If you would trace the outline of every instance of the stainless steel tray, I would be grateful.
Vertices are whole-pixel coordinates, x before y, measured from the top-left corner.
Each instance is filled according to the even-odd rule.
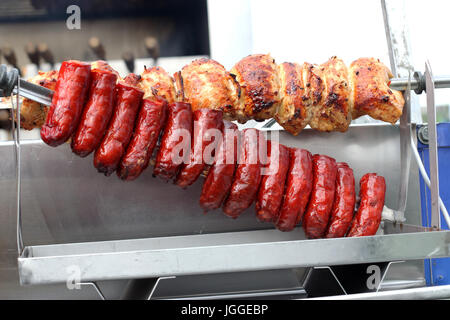
[[[81,282],[121,279],[156,278],[170,276],[293,268],[301,267],[322,266],[431,258],[450,256],[450,231],[431,232],[385,235],[356,238],[305,240],[303,233],[299,228],[290,233],[282,233],[275,230],[269,230],[172,237],[55,245],[27,247],[18,261],[21,284],[42,284],[60,282],[66,282],[76,269]]]

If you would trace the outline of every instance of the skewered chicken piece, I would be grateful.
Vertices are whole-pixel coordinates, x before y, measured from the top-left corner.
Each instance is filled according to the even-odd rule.
[[[352,98],[354,105],[352,114],[352,118],[355,119],[366,114],[373,118],[394,124],[399,119],[402,114],[402,110],[405,102],[402,94],[398,91],[390,89],[388,85],[389,81],[393,76],[389,69],[378,60],[371,58],[362,58],[357,60],[350,65],[350,81],[353,92]]]
[[[20,116],[21,116],[20,121],[21,127],[27,130],[32,130],[33,128],[40,127],[44,124],[48,110],[48,107],[32,100],[24,98],[22,101]],[[55,90],[58,74],[56,70],[45,72],[40,72],[35,76],[28,80],[30,82],[42,86],[51,90]]]
[[[308,124],[314,129],[321,131],[346,131],[352,119],[368,114],[376,119],[394,123],[400,118],[404,102],[401,92],[389,89],[388,84],[392,74],[380,61],[372,58],[362,58],[354,61],[348,69],[340,58],[332,57],[323,65],[284,63],[277,66],[270,55],[257,54],[245,57],[234,66],[229,73],[220,64],[210,59],[202,59],[194,61],[175,75],[178,96],[180,100],[191,103],[194,110],[203,107],[222,110],[226,119],[236,120],[243,123],[251,119],[259,121],[274,117],[280,125],[295,136]]]
[[[223,110],[225,118],[229,120],[239,119],[240,115],[235,111],[234,106],[238,105],[239,95],[238,89],[239,85],[234,78],[222,65],[215,61],[207,58],[203,58],[194,61],[190,64],[183,67],[181,71],[174,74],[177,88],[177,95],[179,100],[191,103],[193,111],[203,108]]]
[[[204,58],[195,60],[184,67],[172,77],[161,67],[155,67],[143,70],[139,86],[145,93],[144,98],[163,97],[170,103],[177,101],[191,103],[193,110],[207,108],[223,111],[225,120],[236,120],[242,124],[251,119],[261,121],[273,117],[284,129],[296,136],[308,124],[314,129],[327,132],[334,131],[346,132],[352,120],[367,114],[373,118],[394,124],[401,117],[404,100],[401,92],[389,89],[389,79],[394,77],[387,67],[375,58],[363,58],[353,61],[348,69],[341,59],[333,57],[322,65],[287,63],[276,65],[274,59],[268,54],[256,54],[247,56],[237,63],[229,72],[219,63],[211,59]],[[92,64],[92,68],[103,68],[111,72],[111,68],[104,60]],[[26,128],[33,128],[25,122]],[[45,118],[45,114],[38,118]],[[39,126],[40,122],[33,126]]]
[[[176,93],[173,79],[163,68],[159,67],[153,67],[149,69],[145,68],[145,69],[141,75],[141,80],[139,86],[144,92],[144,99],[157,97],[158,96],[166,99],[168,103],[176,102]]]

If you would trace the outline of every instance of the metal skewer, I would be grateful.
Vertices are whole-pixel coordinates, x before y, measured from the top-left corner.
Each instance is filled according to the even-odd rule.
[[[53,93],[53,91],[38,85],[33,84],[22,79],[19,79],[21,88],[20,95],[24,97],[45,105],[50,106]],[[5,65],[0,65],[0,89],[3,96],[9,96],[10,92],[17,93],[16,86],[18,74],[16,69],[12,69],[8,71]],[[415,72],[414,75],[410,82],[410,89],[415,91],[418,94],[422,93],[425,89],[425,78],[421,72]],[[396,78],[391,79],[389,86],[392,89],[401,91],[405,91],[408,87],[408,77]],[[433,77],[434,83],[436,89],[445,88],[450,88],[450,75],[448,76],[437,76]],[[269,128],[275,123],[275,119],[270,119],[262,128]]]

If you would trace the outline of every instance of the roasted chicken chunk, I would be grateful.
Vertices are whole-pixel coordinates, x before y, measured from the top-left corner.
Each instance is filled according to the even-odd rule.
[[[176,94],[174,82],[173,78],[161,67],[158,66],[150,68],[145,68],[141,75],[141,79],[139,83],[139,87],[144,91],[144,99],[155,97],[161,97],[165,99],[170,103],[176,102]]]
[[[282,127],[293,135],[297,135],[311,120],[310,98],[306,96],[305,85],[303,81],[303,66],[296,63],[284,62],[278,66],[278,71],[280,83],[280,94],[281,104],[275,115],[275,118]]]
[[[405,102],[402,93],[389,88],[389,81],[393,76],[389,69],[377,59],[371,58],[361,58],[351,63],[349,70],[350,82],[352,89],[353,107],[352,118],[355,119],[363,115],[368,115],[373,118],[394,124],[399,119],[402,114],[402,110]]]
[[[177,86],[177,91],[181,95],[180,99],[191,104],[193,111],[203,108],[215,109],[223,111],[226,119],[233,119],[235,114],[235,108],[238,103],[239,97],[239,85],[231,74],[219,63],[211,59],[204,58],[195,60],[191,63],[183,67],[182,70],[174,75]]]
[[[37,127],[40,127],[44,124],[48,110],[48,107],[32,100],[24,98],[22,102],[20,116],[20,123],[21,127],[27,130],[31,130]],[[42,86],[51,90],[54,90],[56,86],[58,71],[54,70],[46,72],[40,72],[35,76],[28,80],[30,82]]]
[[[349,99],[350,93],[350,88],[348,82],[348,71],[343,61],[334,56],[325,63],[319,66],[320,71],[316,69],[322,78],[323,82],[323,89],[320,103],[316,104],[312,107],[312,115],[309,123],[312,128],[321,131],[337,131],[346,132],[351,121],[351,108]]]
[[[223,111],[223,118],[244,123],[249,120],[262,121],[273,117],[286,130],[296,136],[308,125],[313,129],[326,132],[335,131],[346,132],[352,120],[364,115],[393,124],[400,118],[405,101],[401,92],[389,89],[389,81],[393,76],[387,67],[375,58],[360,58],[347,67],[341,59],[333,57],[321,65],[308,63],[299,64],[287,62],[277,65],[269,54],[254,54],[243,58],[228,72],[221,64],[214,60],[206,58],[197,59],[184,67],[172,77],[161,67],[145,68],[141,75],[131,74],[121,80],[130,85],[136,85],[145,92],[144,98],[161,97],[169,102],[189,102],[193,111],[205,108]],[[41,126],[47,114],[47,108],[24,98],[22,109],[22,126],[27,129]],[[53,89],[56,82],[57,71],[41,73],[31,81]],[[104,69],[117,73],[104,60],[91,63],[91,69]]]
[[[230,71],[235,77],[240,86],[240,99],[235,111],[236,120],[246,122],[248,119],[261,120],[272,118],[276,113],[280,104],[280,86],[278,76],[277,67],[273,58],[269,55],[259,54],[255,54],[246,57],[239,61]]]

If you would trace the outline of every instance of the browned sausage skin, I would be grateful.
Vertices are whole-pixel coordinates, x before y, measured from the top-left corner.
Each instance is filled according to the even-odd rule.
[[[169,105],[168,117],[162,138],[160,147],[158,151],[153,174],[166,181],[168,181],[176,177],[179,169],[183,162],[188,162],[190,154],[190,146],[192,130],[192,122],[193,118],[191,106],[187,103],[177,102]]]
[[[239,141],[239,134],[238,127],[234,124],[228,121],[224,121],[224,133],[222,141],[217,151],[214,165],[209,170],[203,186],[200,198],[200,205],[205,212],[220,208],[232,185],[237,159],[237,148]]]
[[[379,176],[375,173],[368,173],[361,178],[360,183],[360,205],[354,218],[350,229],[347,236],[349,237],[370,236],[376,233],[380,224],[384,205],[386,188],[385,179],[381,176]]]
[[[174,183],[181,187],[185,188],[196,181],[204,169],[207,162],[211,163],[210,159],[205,159],[205,156],[211,159],[211,155],[206,155],[204,154],[208,147],[217,143],[216,139],[221,138],[223,127],[223,120],[222,111],[202,108],[204,109],[198,109],[193,112],[194,124],[192,142],[190,159],[189,163],[183,164]]]
[[[81,157],[85,157],[98,148],[105,133],[114,110],[114,98],[117,75],[111,71],[100,69],[95,69],[90,72],[92,80],[89,95],[89,99],[83,111],[80,122],[71,142],[72,151]]]
[[[52,99],[52,103],[49,110],[44,124],[41,129],[41,137],[44,142],[49,145],[55,147],[62,144],[68,140],[76,129],[80,120],[83,109],[88,93],[91,76],[91,68],[90,64],[74,60],[63,62],[60,68],[56,85],[55,92]]]
[[[341,162],[337,164],[336,190],[334,202],[331,214],[330,222],[325,237],[328,238],[344,237],[347,232],[353,218],[356,198],[355,195],[355,183],[353,171],[346,163]]]
[[[167,118],[167,102],[163,99],[155,98],[153,99],[146,99],[142,100],[140,109],[135,129],[130,143],[127,148],[127,150],[120,163],[117,173],[120,178],[124,180],[133,180],[140,176],[140,175],[147,167],[156,145],[162,129]]]
[[[322,238],[325,234],[334,200],[335,190],[335,185],[337,170],[336,162],[333,158],[323,155],[313,155],[313,187],[308,207],[303,220],[303,225],[307,238]]]
[[[124,82],[117,83],[116,92],[116,107],[108,129],[99,148],[96,150],[94,158],[94,166],[101,172],[108,176],[117,169],[124,154],[126,153],[128,145],[132,137],[135,123],[143,95],[143,91],[135,86],[128,85]]]
[[[230,192],[223,206],[223,212],[227,215],[233,218],[237,218],[244,210],[250,207],[255,200],[261,179],[261,159],[259,159],[259,148],[265,143],[265,139],[262,134],[261,135],[257,129],[252,128],[243,130],[242,135],[241,144],[239,150],[238,164]]]
[[[290,154],[289,168],[288,170],[282,205],[275,224],[278,229],[282,231],[291,231],[301,220],[308,202],[312,188],[313,177],[312,166],[312,156],[310,152],[304,149],[296,148],[290,148]]]
[[[283,199],[286,177],[289,166],[289,148],[281,144],[271,141],[267,141],[269,156],[269,161],[266,167],[267,172],[265,174],[262,178],[261,184],[258,193],[257,200],[255,206],[257,218],[261,221],[266,222],[272,222],[277,216]]]

